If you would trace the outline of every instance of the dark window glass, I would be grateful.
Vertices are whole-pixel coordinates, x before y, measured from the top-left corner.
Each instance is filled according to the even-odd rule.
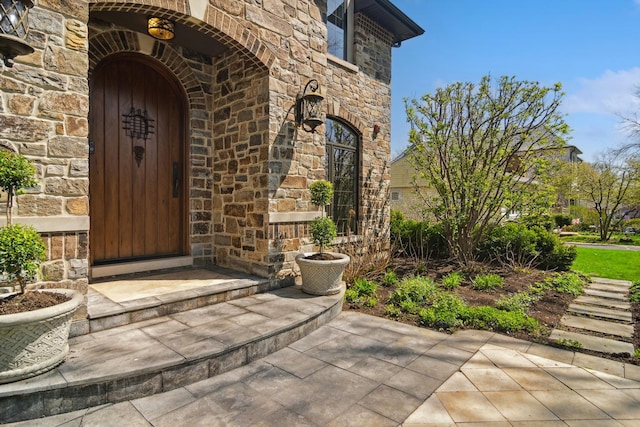
[[[347,0],[328,0],[327,24],[328,52],[333,55],[342,59],[346,59],[345,36],[346,32]]]
[[[357,135],[347,126],[336,120],[328,118],[326,122],[326,149],[325,168],[327,179],[334,185],[334,199],[327,212],[337,225],[338,235],[357,234],[358,202],[358,147],[359,143]]]

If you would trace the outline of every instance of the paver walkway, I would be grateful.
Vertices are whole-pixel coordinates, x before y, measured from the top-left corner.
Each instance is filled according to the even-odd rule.
[[[218,376],[156,395],[22,423],[10,424],[14,426],[190,426],[457,426],[473,425],[494,426],[524,425],[531,426],[640,426],[640,367],[515,339],[484,331],[463,331],[449,335],[355,312],[342,312],[337,318],[309,335],[262,359]]]
[[[604,353],[618,354],[623,353],[634,354],[634,348],[631,342],[634,330],[631,308],[628,298],[631,282],[620,280],[593,278],[593,282],[585,290],[585,294],[575,299],[569,307],[568,311],[561,319],[559,327],[550,333],[550,338],[554,340],[568,340],[580,343],[583,348]]]

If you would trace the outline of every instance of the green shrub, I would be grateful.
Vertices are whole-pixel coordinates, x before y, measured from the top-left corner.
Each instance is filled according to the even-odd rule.
[[[537,234],[537,247],[540,254],[539,260],[537,264],[541,269],[564,271],[568,270],[577,256],[577,251],[575,246],[569,246],[562,243],[557,235],[548,232],[544,232],[540,230]]]
[[[411,276],[401,280],[396,289],[392,293],[390,297],[391,302],[400,305],[401,302],[406,301],[411,301],[417,304],[422,305],[427,304],[438,291],[438,289],[434,282],[429,277],[415,276]]]
[[[540,328],[539,324],[535,318],[529,317],[521,313],[505,311],[489,306],[482,306],[478,307],[469,307],[463,314],[463,319],[467,327],[478,329],[486,329],[498,332],[516,332],[520,331],[535,332]]]
[[[354,282],[353,286],[350,288],[357,291],[359,295],[368,296],[373,296],[377,289],[377,285],[375,282],[368,280],[364,278],[357,278]]]
[[[502,296],[497,300],[495,304],[497,309],[513,312],[518,312],[525,315],[529,307],[534,303],[539,300],[541,296],[527,292],[518,292],[509,297]]]
[[[345,292],[345,293],[344,297],[346,302],[350,303],[354,303],[359,299],[359,295],[357,291],[354,289],[348,288]]]
[[[323,208],[327,205],[331,203],[333,196],[333,186],[331,182],[324,180],[317,180],[310,185],[310,199],[313,204],[319,207]]]
[[[464,276],[461,272],[452,272],[446,275],[442,279],[442,287],[448,290],[452,290],[461,284]]]
[[[391,210],[390,231],[391,229],[391,243],[400,253],[406,256],[416,256],[420,258],[433,258],[440,259],[448,257],[448,246],[443,236],[443,231],[442,226],[438,223],[433,224],[406,219],[402,213],[396,210]]]
[[[540,228],[547,231],[552,231],[555,224],[554,218],[549,215],[545,214],[543,215],[525,215],[519,218],[517,222],[527,228],[531,229],[536,228]]]
[[[325,217],[318,217],[309,222],[309,230],[313,243],[320,247],[320,252],[323,252],[325,246],[327,246],[331,244],[337,236],[337,229],[335,224],[331,218]]]
[[[0,228],[0,269],[5,275],[8,280],[16,280],[20,288],[20,292],[24,293],[25,287],[27,283],[37,277],[40,263],[45,260],[46,254],[46,248],[38,232],[32,227],[19,224],[13,224]]]
[[[580,296],[584,291],[585,282],[580,275],[573,273],[555,273],[550,277],[545,280],[545,281],[551,288],[561,293],[568,293],[574,296]]]
[[[529,266],[562,271],[569,269],[577,254],[575,246],[566,246],[559,240],[558,236],[548,231],[544,228],[536,225],[529,227],[523,224],[511,222],[495,228],[491,232],[480,244],[478,248],[478,257],[486,262],[495,260],[503,264],[522,266]]]
[[[502,277],[496,274],[480,274],[475,277],[472,281],[474,289],[481,290],[489,290],[499,288],[503,286],[504,280]]]
[[[423,306],[412,300],[403,300],[399,302],[399,304],[401,311],[407,313],[412,314],[416,314],[419,310]]]
[[[388,287],[396,285],[398,282],[398,278],[395,272],[391,270],[387,270],[383,278],[383,284]]]
[[[373,307],[377,304],[377,299],[375,296],[377,289],[377,285],[376,283],[363,278],[357,278],[354,282],[354,284],[345,291],[345,301],[352,304],[364,306]]]
[[[402,313],[401,309],[396,306],[392,304],[389,304],[385,306],[385,314],[390,317],[394,318],[398,318],[401,314]]]
[[[555,214],[554,216],[553,214],[553,219],[557,228],[561,228],[565,226],[568,226],[572,224],[572,218],[570,215],[566,214]]]

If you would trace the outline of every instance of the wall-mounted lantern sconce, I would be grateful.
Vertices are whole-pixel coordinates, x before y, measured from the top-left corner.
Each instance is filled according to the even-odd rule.
[[[324,123],[321,107],[324,98],[319,92],[319,84],[317,80],[311,79],[305,86],[302,92],[297,94],[296,103],[296,121],[297,125],[302,127],[306,132],[315,132],[316,128]]]
[[[34,6],[32,0],[2,0],[0,3],[0,58],[8,68],[13,66],[13,60],[16,56],[30,54],[35,50],[24,40],[28,32],[28,10]]]
[[[168,19],[156,17],[148,17],[148,33],[153,37],[160,40],[164,40],[164,41],[173,39],[175,35],[174,27],[174,23]]]
[[[380,132],[380,126],[378,124],[374,124],[373,129],[373,137],[374,139],[377,138],[377,137]]]

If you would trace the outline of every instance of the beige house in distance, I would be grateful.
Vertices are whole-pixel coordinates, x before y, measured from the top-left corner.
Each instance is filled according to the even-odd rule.
[[[16,58],[14,66],[0,68],[0,146],[28,157],[38,169],[39,185],[16,198],[13,221],[33,225],[47,242],[47,258],[39,286],[75,288],[85,293],[93,281],[132,273],[191,266],[218,266],[268,279],[270,288],[292,285],[296,274],[295,255],[309,247],[307,224],[319,212],[309,201],[309,184],[323,177],[335,183],[337,193],[330,213],[342,231],[359,232],[371,224],[388,223],[390,143],[391,49],[425,31],[388,0],[267,0],[256,2],[225,0],[138,0],[130,1],[38,0],[29,13],[30,29],[26,39],[35,52]],[[323,123],[310,133],[312,122],[297,121],[297,96],[314,85],[324,98],[320,106]],[[159,18],[166,25],[151,36],[148,26]]]
[[[400,211],[406,218],[420,221],[424,219],[421,212],[424,205],[422,201],[416,194],[416,188],[414,182],[416,171],[409,158],[409,149],[406,150],[392,161],[390,171],[391,176],[390,187],[390,202],[391,208]],[[583,153],[575,146],[569,145],[559,150],[545,151],[545,155],[550,159],[554,159],[573,164],[583,162],[579,155]],[[559,199],[556,208],[565,212],[570,204],[576,203],[576,200],[571,200]],[[519,212],[514,212],[508,215],[509,219],[514,219],[519,216]],[[429,188],[425,181],[420,187],[422,192]]]

